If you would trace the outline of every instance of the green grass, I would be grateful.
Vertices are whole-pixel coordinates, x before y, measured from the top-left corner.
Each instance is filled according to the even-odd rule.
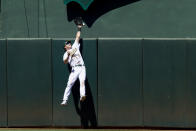
[[[148,129],[54,129],[50,128],[52,129],[40,128],[0,128],[0,131],[164,131],[162,130],[158,130],[152,129],[154,130]],[[166,130],[169,131],[178,131],[176,130]],[[182,131],[184,130],[179,130]],[[190,129],[189,131],[191,131]]]
[[[150,131],[150,129],[51,129],[37,128],[0,128],[0,131]]]

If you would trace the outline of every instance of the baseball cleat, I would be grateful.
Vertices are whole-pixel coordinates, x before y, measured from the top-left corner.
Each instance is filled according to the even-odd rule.
[[[63,100],[61,104],[61,106],[66,106],[67,105],[67,101],[65,100]]]
[[[82,96],[80,99],[81,103],[82,102],[86,99],[86,96]]]

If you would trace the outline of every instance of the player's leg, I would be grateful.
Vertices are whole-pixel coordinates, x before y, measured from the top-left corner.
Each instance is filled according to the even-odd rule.
[[[80,100],[83,101],[85,100],[86,96],[85,87],[86,73],[86,68],[85,67],[81,67],[81,71],[79,75],[80,85]]]
[[[63,100],[62,104],[67,102],[69,96],[71,92],[71,89],[78,77],[79,73],[77,70],[72,70],[72,71],[69,77],[66,88],[65,89]]]

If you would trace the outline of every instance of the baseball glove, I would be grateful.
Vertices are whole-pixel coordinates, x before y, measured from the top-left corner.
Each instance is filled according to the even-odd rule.
[[[85,25],[82,19],[82,17],[77,17],[74,19],[74,23],[78,26],[78,25],[83,26]]]

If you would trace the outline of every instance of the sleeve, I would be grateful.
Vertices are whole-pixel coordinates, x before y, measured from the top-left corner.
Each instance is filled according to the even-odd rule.
[[[76,48],[79,49],[80,47],[80,43],[78,43],[75,39],[73,46],[72,44],[72,48]]]
[[[68,57],[68,55],[66,51],[63,56],[63,61],[65,61]]]

